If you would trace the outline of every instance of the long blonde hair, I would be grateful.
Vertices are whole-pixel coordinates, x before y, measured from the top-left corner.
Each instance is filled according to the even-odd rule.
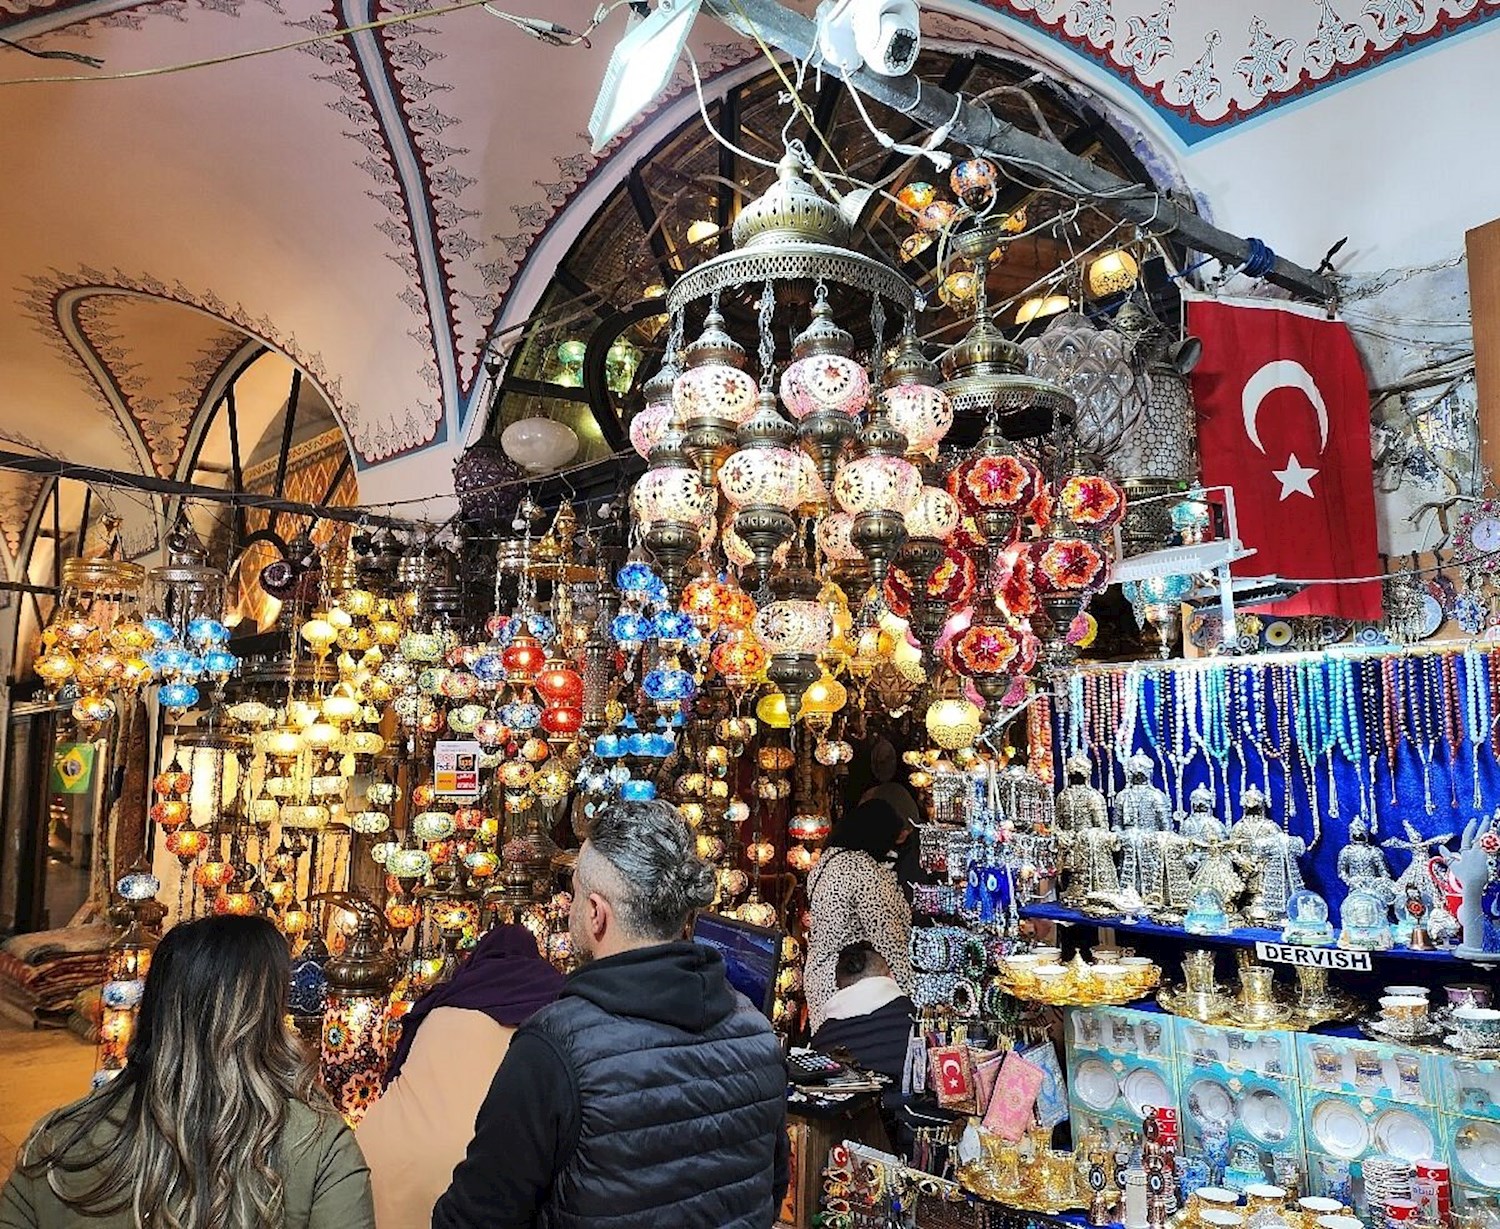
[[[283,1182],[277,1166],[297,1142],[282,1140],[291,1100],[331,1113],[309,1058],[284,1024],[289,988],[289,956],[285,939],[265,919],[224,916],[180,924],[167,933],[154,954],[126,1067],[117,1078],[82,1101],[44,1118],[22,1151],[21,1173],[45,1176],[58,1199],[81,1216],[105,1216],[131,1209],[135,1223],[145,1229],[279,1229],[285,1220]]]

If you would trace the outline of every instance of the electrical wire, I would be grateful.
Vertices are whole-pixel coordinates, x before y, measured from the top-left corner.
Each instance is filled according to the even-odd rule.
[[[0,79],[0,86],[131,80],[169,75],[236,62],[314,45],[358,33],[379,30],[399,24],[443,16],[471,8],[481,7],[533,37],[559,45],[574,45],[578,42],[585,42],[602,18],[599,13],[580,35],[542,19],[524,17],[495,10],[487,0],[458,0],[453,4],[395,14],[364,23],[342,27],[274,45],[169,65],[111,73],[68,75]],[[560,36],[553,38],[550,33],[554,29],[565,31],[573,41],[569,42]]]

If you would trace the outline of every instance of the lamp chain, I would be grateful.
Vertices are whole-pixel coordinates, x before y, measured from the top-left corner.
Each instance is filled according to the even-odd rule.
[[[766,280],[759,300],[758,313],[759,347],[758,354],[761,371],[761,387],[766,390],[772,386],[774,363],[774,337],[772,331],[772,322],[776,304],[773,282]]]

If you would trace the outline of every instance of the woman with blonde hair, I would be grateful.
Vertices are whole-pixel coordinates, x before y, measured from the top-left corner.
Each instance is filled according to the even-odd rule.
[[[286,1024],[290,958],[285,940],[266,919],[224,915],[181,924],[168,931],[154,954],[126,1067],[113,1081],[43,1119],[20,1151],[17,1168],[0,1193],[0,1229],[371,1229],[374,1223],[369,1174],[351,1132],[316,1085],[316,1071]]]

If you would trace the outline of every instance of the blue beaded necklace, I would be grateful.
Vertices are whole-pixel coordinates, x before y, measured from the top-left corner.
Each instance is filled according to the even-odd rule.
[[[1489,706],[1488,656],[1469,647],[1464,650],[1463,660],[1465,707],[1465,724],[1471,747],[1473,768],[1473,806],[1476,814],[1483,815],[1484,801],[1479,753],[1481,744],[1488,744],[1494,724],[1494,715]]]
[[[1232,745],[1231,726],[1228,705],[1228,683],[1226,671],[1221,667],[1211,667],[1204,670],[1199,677],[1199,708],[1201,733],[1195,740],[1202,746],[1212,781],[1216,764],[1222,778],[1223,796],[1228,797],[1228,756]]]

